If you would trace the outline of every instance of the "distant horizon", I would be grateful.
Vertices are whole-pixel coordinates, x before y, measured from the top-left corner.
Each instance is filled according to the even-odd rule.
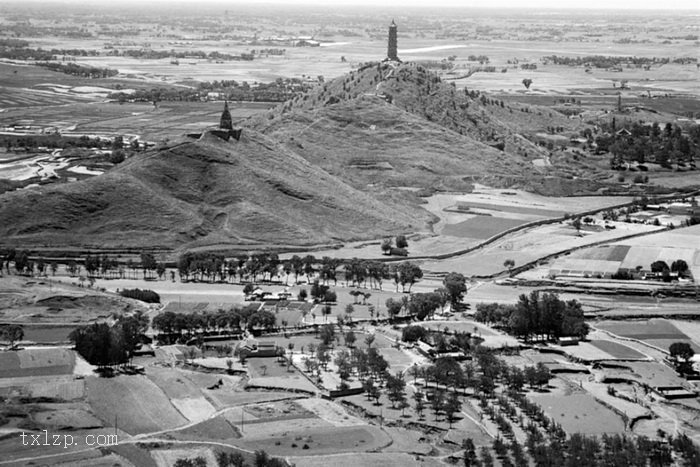
[[[434,0],[430,2],[423,0],[385,0],[379,3],[371,0],[343,0],[335,1],[331,4],[323,0],[208,0],[201,1],[191,0],[116,0],[92,0],[89,6],[128,4],[135,4],[146,7],[150,4],[161,4],[166,2],[172,4],[222,4],[229,8],[237,6],[262,6],[267,5],[324,7],[328,9],[335,7],[350,7],[357,6],[377,8],[414,8],[427,9],[432,8],[506,10],[538,10],[547,9],[555,11],[589,11],[593,10],[620,11],[700,11],[700,0],[672,0],[662,3],[649,0],[589,0],[585,2],[560,0],[530,0],[525,6],[521,1],[513,0]],[[18,4],[85,4],[85,0],[24,0],[5,2],[5,5]]]

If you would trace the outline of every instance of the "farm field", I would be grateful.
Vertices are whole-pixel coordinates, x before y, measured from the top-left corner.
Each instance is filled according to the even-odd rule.
[[[108,426],[112,426],[116,416],[119,421],[119,427],[130,434],[136,434],[175,428],[186,423],[186,419],[175,409],[161,389],[144,376],[119,376],[112,378],[105,378],[91,377],[87,378],[87,392],[88,400],[96,415]]]
[[[481,276],[497,274],[507,270],[502,264],[508,259],[512,259],[517,267],[544,257],[596,242],[611,241],[623,236],[656,231],[659,227],[638,224],[614,223],[616,229],[583,229],[578,233],[568,222],[558,222],[524,229],[501,238],[490,244],[466,254],[438,261],[430,260],[424,262],[422,267],[433,272],[457,271],[467,275],[477,275]],[[566,256],[556,260],[553,266],[542,266],[525,272],[517,277],[532,278],[548,277],[551,270],[555,269],[557,261],[572,261]]]
[[[627,346],[612,341],[600,340],[593,340],[590,344],[618,359],[642,359],[647,358],[643,354]]]
[[[592,339],[588,342],[583,341],[574,346],[556,346],[556,348],[575,358],[588,362],[611,360],[644,360],[650,358],[631,347],[609,340]]]
[[[579,433],[589,435],[596,435],[620,433],[625,432],[625,424],[618,415],[598,402],[591,395],[584,393],[576,393],[568,395],[536,394],[531,393],[527,396],[535,402],[541,405],[546,414],[560,425],[568,434]]]
[[[290,456],[306,454],[327,454],[360,451],[369,451],[381,449],[391,443],[391,438],[377,427],[367,425],[351,427],[321,427],[304,430],[303,435],[290,433],[269,437],[265,436],[261,437],[242,438],[239,442],[241,447],[249,449],[263,449],[272,455],[285,456]],[[308,445],[308,449],[303,449],[304,445]]]
[[[669,346],[675,342],[688,342],[698,351],[700,347],[690,339],[690,337],[681,331],[672,323],[664,319],[653,319],[645,321],[628,321],[624,322],[606,321],[596,323],[595,327],[622,337],[638,340],[668,352]]]
[[[25,349],[17,351],[0,353],[0,378],[15,378],[39,376],[64,375],[72,373],[75,363],[75,356],[72,350],[66,349]]]
[[[673,262],[679,259],[685,260],[694,278],[700,277],[700,250],[698,246],[697,239],[700,234],[700,226],[694,226],[655,233],[605,245],[593,247],[575,252],[569,256],[557,258],[550,267],[550,274],[557,275],[577,275],[582,276],[586,274],[592,277],[597,274],[608,275],[615,273],[620,269],[633,270],[640,266],[645,270],[649,270],[652,263],[656,261],[664,261],[670,266]]]
[[[426,198],[423,207],[438,219],[432,226],[432,234],[420,234],[413,239],[409,238],[409,258],[427,256],[443,255],[470,248],[503,231],[529,222],[623,204],[632,201],[633,197],[547,197],[519,190],[499,190],[476,184],[473,192],[464,194],[437,194]],[[516,256],[516,265],[558,251],[552,249],[553,235],[563,248],[584,245],[590,242],[616,238],[633,232],[652,231],[658,228],[628,224],[616,225],[620,230],[601,231],[597,232],[582,230],[582,236],[576,236],[575,230],[555,228],[559,223],[524,230],[507,236],[483,249],[477,250],[476,254],[483,255],[493,251],[492,246],[498,245],[502,254],[491,253],[495,256],[487,261],[467,261],[464,255],[438,262],[429,260],[423,263],[430,271],[445,271],[447,266],[467,274],[490,274],[503,270],[500,266],[504,260]],[[379,241],[372,242],[353,242],[345,244],[341,248],[325,249],[311,252],[318,257],[327,256],[342,258],[383,259]],[[458,204],[474,207],[481,215],[454,210]],[[543,252],[533,249],[540,243],[548,249]],[[279,258],[288,259],[293,254],[281,254]]]
[[[653,388],[666,387],[681,387],[685,384],[686,380],[678,376],[675,370],[665,364],[656,362],[624,362],[619,365],[628,369],[626,370],[618,368],[605,370],[605,374],[610,378],[618,378],[623,377],[630,380],[635,381]]]

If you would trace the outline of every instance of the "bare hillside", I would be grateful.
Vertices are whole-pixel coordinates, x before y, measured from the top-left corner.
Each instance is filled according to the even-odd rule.
[[[545,107],[525,105],[510,106],[477,92],[458,91],[453,84],[444,82],[434,73],[417,64],[372,63],[324,84],[278,108],[277,115],[283,115],[291,111],[312,110],[354,99],[360,96],[378,96],[387,102],[420,118],[486,144],[497,147],[510,154],[529,159],[541,157],[547,152],[531,142],[526,138],[550,126],[556,126],[568,129],[577,127],[579,122],[570,120],[565,116]]]
[[[0,218],[13,220],[0,226],[0,233],[7,243],[30,245],[113,247],[178,246],[204,246],[212,244],[259,245],[282,244],[310,244],[375,237],[397,231],[407,231],[422,227],[428,215],[379,201],[330,175],[269,138],[252,131],[244,131],[241,141],[226,142],[208,134],[198,141],[184,142],[168,149],[140,155],[105,175],[77,183],[12,192],[0,196]]]

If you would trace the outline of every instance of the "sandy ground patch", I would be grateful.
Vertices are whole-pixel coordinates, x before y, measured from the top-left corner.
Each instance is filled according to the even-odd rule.
[[[318,417],[334,426],[342,427],[343,426],[349,426],[366,425],[366,422],[347,413],[344,409],[334,402],[319,398],[307,398],[296,401],[303,407],[317,415]]]
[[[94,374],[95,366],[90,364],[76,352],[75,355],[75,365],[73,369],[73,374],[79,376],[88,376]]]
[[[259,422],[245,423],[238,422],[237,426],[244,438],[277,437],[283,437],[292,434],[302,434],[307,430],[311,430],[324,427],[332,427],[333,425],[323,420],[316,418],[300,418],[298,419],[289,419],[271,422]]]
[[[182,414],[191,422],[198,422],[206,419],[216,412],[215,408],[203,397],[199,397],[197,398],[171,399],[171,402],[178,410]]]

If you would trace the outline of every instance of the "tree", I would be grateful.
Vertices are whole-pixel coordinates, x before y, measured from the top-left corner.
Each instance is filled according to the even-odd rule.
[[[528,90],[532,83],[533,82],[532,79],[526,78],[525,77],[522,81],[522,83]]]
[[[402,249],[404,249],[408,247],[408,242],[405,236],[404,235],[400,235],[396,237],[396,247]]]
[[[450,429],[455,418],[455,414],[461,411],[462,403],[455,391],[451,392],[444,405],[444,410]]]
[[[399,300],[395,300],[392,298],[388,298],[385,303],[389,317],[390,319],[394,319],[401,311],[403,307],[403,303]]]
[[[420,419],[421,417],[422,419],[422,415],[425,408],[424,401],[424,395],[421,391],[416,391],[413,396],[414,402],[414,408]]]
[[[0,336],[9,342],[9,347],[10,349],[14,348],[15,343],[20,341],[24,338],[24,333],[23,328],[19,325],[14,324],[10,324],[5,326],[0,329]]]
[[[346,346],[351,347],[353,347],[356,341],[356,336],[353,331],[348,331],[345,335],[345,342]]]
[[[686,261],[682,259],[678,259],[672,263],[671,268],[670,270],[673,272],[677,272],[680,277],[685,277],[687,274],[689,269],[688,265]]]
[[[662,273],[665,271],[669,271],[670,269],[666,262],[659,260],[652,262],[651,266],[651,271],[655,273]]]
[[[464,294],[467,290],[466,283],[466,279],[461,273],[451,272],[444,277],[443,284],[448,294],[452,309],[456,310],[461,303]]]
[[[485,446],[483,446],[480,451],[480,455],[481,465],[483,467],[492,467],[494,466],[494,462],[493,457],[489,449]]]
[[[683,374],[687,374],[691,372],[692,368],[690,362],[695,353],[691,345],[686,342],[675,342],[669,346],[669,352],[670,356],[673,360],[677,370]]]
[[[405,285],[409,284],[408,292],[410,293],[411,288],[414,283],[419,279],[423,277],[423,272],[419,266],[413,263],[409,262],[405,262],[400,264],[397,268],[397,272],[399,277],[399,282],[401,283],[403,291],[405,291]]]
[[[423,338],[427,335],[427,331],[422,326],[414,325],[410,325],[403,328],[402,333],[402,341],[407,342],[415,342]]]
[[[386,255],[390,253],[391,249],[393,248],[392,243],[392,239],[390,238],[386,238],[388,239],[383,240],[381,246],[382,253]]]
[[[335,337],[334,325],[330,324],[327,324],[321,327],[320,333],[320,337],[323,345],[328,346],[332,343]]]
[[[395,408],[396,403],[400,402],[401,400],[405,400],[405,388],[406,384],[401,372],[398,372],[394,375],[387,375],[387,391],[389,400],[392,402],[392,408]]]
[[[572,225],[576,230],[577,232],[581,232],[580,231],[582,224],[580,217],[575,217],[572,221]]]
[[[431,402],[431,407],[434,413],[435,417],[435,421],[438,421],[438,416],[439,412],[443,409],[445,402],[445,396],[443,390],[437,389],[433,394]]]
[[[375,340],[375,338],[374,334],[370,334],[366,336],[364,341],[367,347],[370,348],[371,348]]]
[[[478,459],[476,453],[476,448],[472,439],[468,438],[463,441],[462,446],[463,451],[464,449],[463,459],[463,463],[465,467],[474,467],[478,465]]]

